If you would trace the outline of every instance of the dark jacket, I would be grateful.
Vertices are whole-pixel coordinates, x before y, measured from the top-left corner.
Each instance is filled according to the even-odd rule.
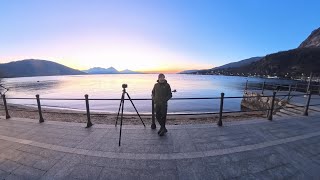
[[[166,80],[165,81],[164,83],[160,83],[158,80],[154,87],[152,91],[152,97],[154,101],[155,104],[162,103],[167,103],[168,100],[171,99],[172,95],[171,88],[169,84],[168,84]]]

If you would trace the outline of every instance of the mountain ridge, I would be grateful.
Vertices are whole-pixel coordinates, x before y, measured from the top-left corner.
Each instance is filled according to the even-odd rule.
[[[257,61],[251,63],[244,66],[238,67],[211,69],[196,72],[193,74],[217,74],[228,75],[251,76],[256,76],[265,77],[272,76],[284,78],[298,78],[302,76],[311,72],[316,73],[320,73],[320,27],[311,33],[297,48],[289,50],[269,54]]]
[[[313,31],[312,32],[299,46],[298,48],[315,48],[319,47],[320,49],[320,26],[319,28]]]
[[[142,74],[139,72],[137,72],[127,69],[120,71],[119,71],[113,67],[112,66],[108,68],[106,68],[96,67],[88,69],[89,70],[82,70],[85,72],[89,74]]]
[[[0,73],[1,77],[8,77],[6,78],[15,77],[20,77],[39,76],[43,76],[64,75],[81,75],[86,74],[86,73],[79,70],[73,69],[63,65],[50,61],[46,60],[32,59],[23,59],[25,60],[14,61],[7,63],[0,64]]]

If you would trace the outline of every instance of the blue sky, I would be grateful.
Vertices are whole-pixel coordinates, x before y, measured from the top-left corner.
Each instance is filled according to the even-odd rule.
[[[97,66],[108,68],[112,66],[120,70],[127,69],[155,72],[164,71],[175,72],[186,69],[209,68],[255,56],[260,56],[284,50],[295,48],[315,29],[319,27],[320,8],[320,1],[285,0],[194,0],[67,0],[0,0],[0,63],[30,58],[51,60],[78,69],[86,69]]]

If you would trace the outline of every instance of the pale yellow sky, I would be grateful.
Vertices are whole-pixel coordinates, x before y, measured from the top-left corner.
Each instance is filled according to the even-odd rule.
[[[212,68],[211,64],[198,63],[193,57],[189,57],[181,52],[176,52],[159,46],[150,42],[144,40],[115,37],[113,39],[91,38],[71,39],[64,39],[63,42],[53,40],[42,49],[29,47],[21,50],[23,55],[14,55],[0,58],[9,61],[27,59],[40,59],[53,61],[75,69],[84,70],[95,67],[99,67],[106,68],[113,67],[120,71],[126,69],[143,72],[171,72],[173,73],[193,69],[203,69]]]

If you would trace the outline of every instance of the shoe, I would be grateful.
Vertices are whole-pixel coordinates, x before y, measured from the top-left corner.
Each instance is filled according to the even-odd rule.
[[[163,136],[164,134],[168,132],[166,128],[162,129],[161,128],[158,132],[159,136]]]
[[[161,130],[163,131],[160,131],[159,136],[164,136],[165,132],[165,130]]]
[[[160,133],[163,129],[163,128],[162,128],[160,128],[158,132],[159,135]],[[165,133],[168,132],[166,128],[164,128],[164,129]]]

